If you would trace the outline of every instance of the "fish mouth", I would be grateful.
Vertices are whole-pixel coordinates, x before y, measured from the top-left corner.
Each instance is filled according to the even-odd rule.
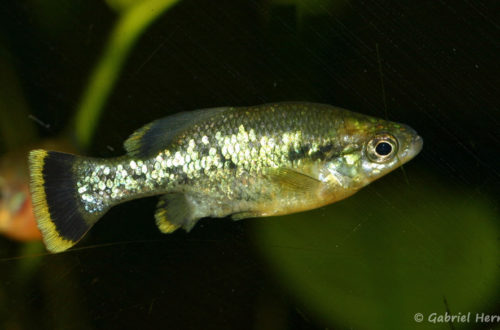
[[[420,135],[415,135],[409,144],[408,148],[407,148],[399,155],[399,159],[401,163],[405,163],[412,159],[417,155],[419,154],[423,147],[423,139]]]
[[[414,156],[416,156],[422,150],[423,146],[423,139],[421,136],[417,135],[418,136],[414,137],[412,145],[413,145],[414,152]]]

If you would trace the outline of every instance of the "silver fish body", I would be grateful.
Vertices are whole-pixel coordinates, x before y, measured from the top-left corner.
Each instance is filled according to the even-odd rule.
[[[329,105],[306,103],[279,103],[243,108],[217,108],[182,113],[152,122],[137,131],[125,142],[126,156],[113,159],[103,159],[75,157],[70,160],[71,185],[74,190],[76,208],[85,223],[80,231],[69,236],[57,231],[59,237],[73,243],[112,206],[133,199],[154,195],[161,195],[155,217],[161,232],[169,233],[180,227],[189,231],[200,218],[230,216],[235,219],[286,214],[311,209],[337,201],[351,195],[364,186],[391,171],[415,156],[422,147],[422,139],[408,126],[363,115]],[[39,218],[49,219],[56,228],[64,228],[48,214]],[[38,151],[34,151],[33,164],[53,153],[36,156]],[[34,176],[34,194],[40,189]],[[45,230],[50,236],[53,230]]]

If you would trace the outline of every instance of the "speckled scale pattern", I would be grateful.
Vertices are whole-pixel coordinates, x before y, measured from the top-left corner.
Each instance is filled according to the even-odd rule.
[[[312,162],[322,160],[326,152],[340,152],[343,144],[337,138],[344,125],[343,110],[323,105],[286,104],[270,105],[245,108],[229,108],[221,114],[196,124],[177,136],[171,144],[158,151],[155,156],[147,159],[135,159],[127,156],[109,160],[95,159],[84,159],[75,163],[75,172],[77,176],[77,189],[83,208],[89,213],[101,213],[114,204],[141,197],[174,192],[188,193],[212,204],[217,204],[221,208],[211,208],[211,215],[216,216],[243,211],[252,207],[263,199],[270,198],[278,194],[281,187],[273,185],[265,175],[270,168],[297,168],[305,172]]]

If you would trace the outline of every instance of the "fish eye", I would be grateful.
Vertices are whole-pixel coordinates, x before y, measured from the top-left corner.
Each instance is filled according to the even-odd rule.
[[[366,150],[368,158],[373,162],[382,163],[392,159],[396,155],[398,147],[397,141],[395,137],[388,133],[379,133],[369,140],[367,144]]]
[[[392,145],[386,142],[379,142],[375,148],[375,152],[379,155],[384,156],[389,155],[392,151]]]

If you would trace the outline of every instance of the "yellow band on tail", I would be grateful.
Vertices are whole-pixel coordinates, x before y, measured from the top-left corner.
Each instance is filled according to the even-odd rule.
[[[76,242],[61,237],[50,215],[45,189],[45,182],[43,172],[46,157],[48,156],[48,152],[44,150],[34,150],[29,153],[29,158],[31,181],[30,187],[32,196],[32,202],[35,215],[39,229],[42,233],[44,242],[48,250],[52,252],[61,252],[73,246]]]

